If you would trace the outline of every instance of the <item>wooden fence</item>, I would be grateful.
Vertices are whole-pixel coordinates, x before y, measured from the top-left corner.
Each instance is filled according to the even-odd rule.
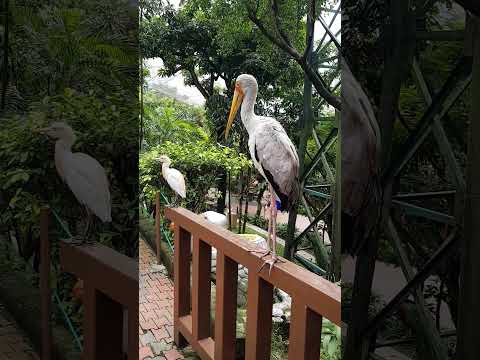
[[[292,297],[292,309],[288,358],[298,360],[318,360],[320,356],[322,319],[326,318],[339,326],[341,325],[341,292],[338,286],[306,270],[291,262],[277,263],[269,277],[268,268],[258,271],[263,262],[259,254],[248,252],[254,247],[249,242],[222,228],[208,222],[200,216],[182,208],[167,208],[166,217],[175,223],[174,288],[174,333],[175,341],[178,346],[191,345],[203,360],[235,360],[237,293],[237,275],[239,263],[248,269],[247,318],[245,352],[245,360],[270,360],[273,294],[274,287],[282,289]],[[210,280],[212,247],[217,249],[215,327],[214,334],[211,333],[211,291]]]
[[[83,303],[84,307],[83,330],[83,360],[124,359],[124,351],[126,350],[128,360],[137,360],[139,356],[139,347],[138,343],[139,335],[139,303],[138,299],[139,289],[138,262],[108,247],[99,244],[78,246],[60,241],[60,263],[62,270],[73,274],[78,278],[83,280],[84,286]],[[51,360],[51,350],[50,311],[51,293],[49,285],[50,272],[49,265],[49,258],[48,211],[44,209],[41,216],[41,234],[42,264],[41,269],[42,325],[44,333],[42,344],[42,360]],[[128,323],[127,327],[128,337],[124,338],[125,323]],[[124,319],[125,314],[128,320]]]

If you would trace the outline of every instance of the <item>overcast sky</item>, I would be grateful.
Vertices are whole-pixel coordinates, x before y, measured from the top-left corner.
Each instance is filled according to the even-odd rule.
[[[150,73],[150,77],[146,78],[149,89],[155,90],[165,95],[174,97],[180,101],[186,102],[195,105],[204,105],[204,98],[195,87],[185,85],[182,75],[178,72],[175,76],[169,77],[160,77],[156,74],[163,64],[160,58],[146,60],[146,65],[149,69]],[[315,41],[319,41],[323,36],[325,32],[318,21],[315,26]],[[341,16],[338,14],[331,28],[333,33],[335,33],[340,29],[341,23]],[[327,12],[322,12],[323,18],[326,23],[329,24],[334,14]],[[169,0],[171,4],[177,8],[179,4],[180,0]],[[217,82],[220,87],[225,87],[225,83],[222,81]]]

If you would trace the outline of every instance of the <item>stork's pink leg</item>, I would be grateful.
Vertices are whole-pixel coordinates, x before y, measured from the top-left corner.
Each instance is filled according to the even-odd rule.
[[[272,211],[274,204],[274,199],[272,196],[273,202],[273,206],[271,201],[269,214],[268,223],[267,244],[267,249],[255,249],[250,251],[250,252],[262,254],[262,258],[270,254],[271,250],[272,227]],[[269,190],[272,191],[272,188],[270,184],[269,186]]]
[[[272,255],[271,259],[265,261],[259,271],[261,271],[265,265],[269,264],[269,275],[270,275],[273,267],[276,262],[283,262],[285,261],[276,256],[276,225],[277,213],[278,211],[276,206],[275,197],[272,196],[271,212],[272,224],[272,240],[269,244],[270,250],[271,248]]]

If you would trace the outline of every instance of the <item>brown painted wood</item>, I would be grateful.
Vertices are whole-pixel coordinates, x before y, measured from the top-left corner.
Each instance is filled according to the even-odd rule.
[[[293,299],[292,306],[292,312],[290,328],[290,334],[288,358],[297,360],[318,360],[320,357],[321,337],[322,323],[322,317],[318,314],[309,309],[303,299]]]
[[[119,303],[113,300],[104,294],[97,290],[95,294],[95,306],[97,315],[94,320],[95,331],[96,335],[95,350],[95,360],[112,359],[122,359],[123,327],[123,306]]]
[[[138,293],[139,289],[138,272],[138,262],[110,248],[99,244],[79,246],[73,246],[64,242],[60,242],[60,262],[63,270],[74,274],[84,282],[84,295],[83,299],[84,309],[84,359],[88,360],[105,359],[121,359],[123,350],[123,309],[126,308],[129,314],[133,314],[128,320],[128,359],[138,359]]]
[[[156,205],[155,210],[155,232],[156,248],[156,252],[157,264],[160,264],[160,245],[161,241],[160,222],[160,194],[161,193],[157,192],[155,201]]]
[[[214,342],[212,338],[206,338],[198,341],[194,339],[193,334],[192,319],[192,315],[187,315],[178,319],[178,327],[181,334],[185,335],[185,340],[193,346],[198,356],[203,360],[214,360]]]
[[[51,300],[50,277],[50,253],[49,230],[49,208],[42,208],[40,214],[40,282],[41,304],[42,350],[41,350],[42,360],[51,360],[52,338],[52,332],[50,320],[51,318]]]
[[[135,360],[139,359],[139,338],[138,334],[139,324],[139,307],[138,302],[132,306],[128,311],[128,360]]]
[[[235,360],[236,330],[237,293],[238,265],[234,260],[225,256],[222,251],[217,251],[216,268],[216,298],[215,321],[215,359],[231,360]]]
[[[192,277],[192,310],[193,332],[194,338],[198,341],[210,337],[211,291],[210,279],[211,265],[211,247],[206,243],[201,240],[198,236],[193,236]]]
[[[272,317],[273,293],[273,285],[257,275],[257,271],[251,270],[248,276],[247,305],[246,345],[246,360],[266,360],[270,359],[271,343]]]
[[[99,244],[79,246],[71,245],[65,242],[60,242],[60,258],[62,270],[73,274],[84,281],[84,284],[89,283],[97,289],[123,305],[129,307],[138,302],[138,261],[132,258],[126,256],[108,247]]]
[[[276,264],[270,276],[267,268],[257,273],[264,260],[259,255],[251,252],[252,246],[249,242],[222,228],[208,222],[200,216],[182,208],[167,208],[165,216],[175,223],[175,297],[174,301],[175,339],[177,345],[183,346],[188,342],[203,360],[219,359],[224,360],[235,359],[236,305],[238,264],[245,266],[249,271],[247,299],[247,323],[246,360],[263,360],[270,359],[271,343],[273,292],[274,286],[279,287],[291,295],[293,299],[301,299],[302,305],[295,304],[292,329],[295,345],[291,346],[289,359],[318,359],[320,355],[320,339],[322,316],[340,326],[341,322],[340,308],[341,304],[341,296],[340,287],[288,261]],[[217,253],[215,336],[213,340],[209,335],[210,299],[210,275],[211,247],[216,247]],[[190,307],[190,252],[192,247],[191,234],[193,234],[193,256],[192,311]]]
[[[95,288],[91,286],[89,282],[84,282],[84,286],[83,303],[84,307],[83,322],[83,360],[95,360],[96,336],[95,318],[97,313],[96,304]]]
[[[191,234],[175,223],[175,238],[174,267],[174,333],[175,343],[180,347],[184,346],[187,344],[184,337],[179,330],[179,318],[190,314],[190,261],[189,259],[191,251]]]
[[[276,264],[269,277],[267,267],[258,275],[293,296],[300,296],[308,301],[308,306],[313,310],[341,327],[341,292],[339,286],[289,261]],[[223,228],[213,225],[200,216],[182,208],[168,208],[165,213],[166,217],[175,222],[176,226],[180,224],[187,232],[200,234],[203,240],[238,263],[255,272],[262,266],[264,260],[256,253],[251,253],[252,246],[250,242]]]

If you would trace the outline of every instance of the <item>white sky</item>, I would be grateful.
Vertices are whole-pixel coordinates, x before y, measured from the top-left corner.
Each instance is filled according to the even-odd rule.
[[[161,89],[165,92],[181,101],[189,103],[193,105],[203,105],[205,101],[200,92],[194,86],[186,86],[182,75],[178,72],[175,76],[169,77],[160,77],[157,75],[158,71],[162,66],[162,62],[160,58],[155,58],[146,60],[146,65],[150,72],[150,76],[145,79],[150,90],[151,89]],[[318,21],[315,25],[315,41],[319,41],[323,36],[325,32],[321,24]],[[341,15],[338,14],[330,30],[335,34],[341,28]],[[324,11],[322,14],[324,20],[327,25],[329,25],[334,14],[329,12]],[[172,5],[176,8],[178,8],[180,0],[169,0]],[[217,85],[225,89],[225,83],[223,81],[217,81]],[[324,43],[329,40],[328,34]]]

